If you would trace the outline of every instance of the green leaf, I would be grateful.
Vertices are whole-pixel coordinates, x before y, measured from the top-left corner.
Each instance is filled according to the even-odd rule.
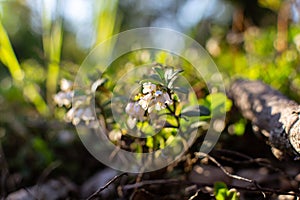
[[[228,190],[227,185],[225,183],[221,182],[216,182],[214,185],[214,193],[216,200],[239,200],[239,196],[236,190],[234,189],[232,189]]]
[[[210,111],[207,107],[203,106],[199,105],[201,106],[191,106],[187,107],[182,110],[181,115],[192,117],[197,116],[208,116],[210,115]]]
[[[167,81],[168,83],[167,87],[171,89],[173,88],[174,81],[178,78],[176,76],[174,77],[169,81]]]
[[[149,148],[153,149],[154,146],[153,141],[154,143],[153,138],[154,137],[147,137],[146,142],[146,146]]]
[[[239,196],[236,190],[234,189],[229,189],[231,190],[227,191],[227,199],[235,200],[239,200]]]
[[[172,68],[168,68],[170,69],[167,69],[164,75],[166,83],[168,83],[167,87],[170,88],[174,87],[173,86],[174,81],[179,77],[177,75],[182,72],[184,71],[182,69],[178,70],[175,70],[175,72]]]
[[[180,73],[184,71],[181,69],[175,70],[174,72],[174,68],[169,67],[167,68],[166,68],[165,72],[164,77],[166,81],[170,80]]]
[[[159,135],[156,135],[156,140],[158,140],[159,146],[158,148],[162,149],[165,148],[165,141],[163,137]]]
[[[39,153],[38,154],[42,155],[43,161],[47,164],[51,163],[53,160],[53,153],[50,148],[49,148],[47,144],[43,139],[39,137],[34,137],[32,141],[32,145],[35,151]]]
[[[226,101],[225,106],[226,112],[230,111],[233,103],[232,102],[230,99],[226,98]]]
[[[174,87],[173,90],[181,93],[188,94],[189,92],[189,90],[187,88],[183,87]]]
[[[183,112],[182,111],[181,115],[189,117],[195,117],[200,116],[200,112],[195,110],[191,110]]]
[[[230,110],[232,105],[232,101],[229,99],[227,97],[224,93],[211,93],[213,94],[209,94],[206,98],[207,103],[210,104],[211,111],[215,114],[217,115],[222,114],[229,111]]]
[[[151,74],[150,77],[150,79],[152,79],[160,83],[162,83],[163,80],[161,78],[158,74]]]
[[[159,67],[153,67],[153,68],[159,76],[161,80],[164,80],[164,73],[163,69],[162,69]]]
[[[246,121],[243,119],[240,120],[236,123],[234,125],[234,133],[239,136],[242,136],[243,135],[245,131]]]
[[[185,70],[179,69],[177,70],[175,70],[169,79],[172,79],[180,73],[184,71]]]
[[[216,200],[226,200],[227,193],[228,189],[226,184],[222,182],[216,182],[214,185],[214,193]]]
[[[146,77],[142,80],[137,83],[141,85],[144,83],[150,82],[154,84],[161,85],[165,84],[163,82],[157,74],[151,74],[150,76]]]

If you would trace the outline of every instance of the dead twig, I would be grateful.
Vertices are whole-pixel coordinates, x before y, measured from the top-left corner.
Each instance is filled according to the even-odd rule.
[[[159,179],[157,180],[147,180],[139,182],[132,184],[125,185],[122,189],[126,191],[126,190],[135,189],[145,186],[149,185],[153,185],[158,184],[158,185],[163,184],[181,184],[185,181],[181,180],[175,179]]]
[[[242,161],[238,161],[228,157],[224,156],[220,156],[220,159],[236,164],[256,164],[260,166],[265,167],[281,174],[285,177],[291,181],[292,180],[293,180],[286,172],[279,168],[273,166],[270,160],[263,158],[253,158],[247,155],[243,154],[239,152],[224,149],[222,150],[217,150],[217,152],[225,153],[237,156],[246,159]]]
[[[220,149],[215,151],[218,152],[228,154],[239,157],[245,159],[242,161],[235,161],[231,159],[233,161],[231,162],[236,162],[237,164],[241,163],[239,164],[250,164],[254,163],[261,164],[271,164],[271,163],[268,159],[262,158],[253,158],[249,156],[239,152],[226,149]],[[224,159],[229,158],[224,156],[222,158],[224,157]],[[228,161],[230,161],[229,159]]]
[[[215,186],[211,184],[201,183],[194,183],[189,181],[176,179],[160,179],[156,180],[147,180],[132,184],[130,184],[123,186],[122,190],[124,191],[141,188],[145,186],[153,185],[174,184],[183,184],[188,185],[192,184],[197,185],[198,189],[197,191],[199,194],[199,188],[208,186],[209,187],[213,187]],[[247,179],[249,181],[249,180],[254,183],[254,186],[248,187],[244,187],[236,185],[232,185],[228,184],[228,187],[233,188],[237,188],[235,189],[250,191],[255,192],[259,192],[265,197],[266,197],[265,193],[270,193],[278,195],[289,195],[297,197],[300,196],[300,193],[294,192],[293,193],[289,192],[282,191],[277,189],[265,188],[260,187],[254,180]],[[238,177],[237,175],[233,175],[228,172],[227,173],[232,177]],[[245,178],[241,177],[240,181],[241,180],[243,180],[247,178]],[[189,197],[192,198],[193,196]]]
[[[153,185],[172,184],[183,184],[188,185],[192,184],[197,185],[198,188],[201,187],[206,187],[206,186],[210,187],[214,187],[215,186],[211,184],[201,183],[194,183],[187,181],[176,179],[166,179],[168,180],[162,179],[158,179],[160,180],[148,180],[140,182],[133,184],[126,185],[121,189],[124,191],[128,190],[141,188],[145,186]],[[270,193],[278,195],[289,195],[297,197],[300,196],[300,193],[298,193],[294,192],[294,193],[282,191],[277,189],[265,188],[259,187],[258,189],[257,185],[254,184],[254,188],[253,186],[249,187],[244,187],[236,185],[232,185],[228,184],[228,187],[231,188],[236,188],[236,189],[263,193],[261,194],[265,197],[266,196],[265,193]],[[197,190],[198,194],[200,190],[200,189]],[[190,197],[191,199],[194,195]]]
[[[293,191],[293,193],[289,192],[282,191],[277,189],[266,188],[262,188],[255,180],[253,180],[243,177],[229,173],[216,159],[209,155],[205,153],[201,152],[197,152],[194,154],[198,157],[205,157],[218,166],[223,172],[225,174],[229,177],[234,179],[243,181],[247,182],[252,183],[254,187],[247,187],[231,186],[238,189],[242,189],[246,190],[253,191],[261,192],[264,197],[266,197],[266,194],[264,193],[271,193],[279,195],[289,195],[293,196],[298,197],[300,196],[300,193],[298,192]]]
[[[61,165],[61,162],[58,161],[50,163],[50,165],[45,168],[42,173],[38,179],[37,183],[36,196],[39,197],[40,197],[40,187],[41,185],[49,175],[49,174]]]
[[[56,169],[61,165],[61,162],[60,161],[56,161],[51,163],[43,170],[43,171],[39,178],[38,177],[37,185],[39,185],[45,181],[46,179],[50,174],[52,172]]]
[[[90,196],[87,199],[87,200],[91,200],[97,197],[99,197],[100,193],[104,190],[110,185],[123,176],[128,176],[128,173],[123,173],[121,174],[120,174],[116,176],[108,182],[102,187],[101,187],[95,192]]]
[[[195,194],[191,196],[188,200],[192,200],[197,198],[199,193],[201,190],[202,189],[198,189]]]
[[[247,178],[236,175],[234,175],[228,172],[216,159],[209,155],[205,153],[201,152],[197,152],[194,154],[198,157],[206,157],[220,168],[223,172],[223,173],[232,178],[237,180],[241,180],[246,182],[253,183],[253,185],[255,181],[250,179],[247,179]]]
[[[229,177],[234,179],[243,181],[248,182],[254,184],[258,189],[262,189],[261,188],[255,180],[253,180],[243,177],[229,173],[216,159],[211,156],[205,153],[201,152],[197,152],[194,154],[198,157],[206,157],[211,161],[217,165],[223,172],[225,174]],[[262,194],[265,197],[266,196],[264,192],[260,190]]]
[[[246,187],[235,185],[227,184],[228,188],[234,188],[238,190],[243,190],[247,191],[256,192],[270,193],[278,195],[290,195],[295,197],[299,197],[300,195],[300,193],[293,191],[293,193],[280,190],[276,189],[266,188],[261,188],[259,191],[258,188],[252,186],[250,187]],[[199,188],[207,186],[208,187],[214,187],[214,185],[213,184],[197,183],[193,183]]]

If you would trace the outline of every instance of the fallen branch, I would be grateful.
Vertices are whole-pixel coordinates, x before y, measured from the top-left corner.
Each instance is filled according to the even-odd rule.
[[[236,106],[241,112],[244,117],[252,122],[254,126],[254,130],[261,132],[265,136],[272,148],[273,154],[280,159],[288,157],[290,155],[297,159],[300,154],[300,122],[299,118],[300,110],[300,106],[296,102],[289,99],[283,95],[278,91],[273,89],[269,86],[259,81],[252,81],[239,79],[233,83],[229,91],[229,95],[233,100]]]

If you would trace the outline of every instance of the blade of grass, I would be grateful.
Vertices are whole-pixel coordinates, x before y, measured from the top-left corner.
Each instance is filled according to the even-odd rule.
[[[118,1],[116,0],[113,0],[109,1],[98,1],[94,3],[98,4],[96,6],[96,16],[96,29],[97,33],[96,38],[96,44],[102,42],[112,35],[114,31],[116,22],[117,11],[117,7]]]
[[[113,0],[109,1],[95,1],[96,4],[95,7],[96,8],[95,13],[96,40],[95,45],[96,45],[106,40],[110,37],[115,33],[119,31],[120,25],[120,21],[117,17],[117,10],[118,0]],[[111,51],[114,44],[109,43],[108,42],[106,47],[105,47],[107,55],[109,55]]]
[[[41,96],[38,91],[38,88],[33,83],[29,83],[24,86],[23,92],[26,97],[34,104],[39,113],[43,115],[44,116],[49,116],[49,109],[43,98]]]
[[[26,81],[25,77],[25,73],[23,71],[15,54],[5,29],[0,20],[0,61],[8,68],[10,72],[15,85],[21,89],[23,89],[24,96],[28,99],[29,99],[31,103],[33,103],[35,107],[39,112],[41,115],[46,116],[48,115],[49,111],[48,107],[44,100],[37,89],[34,85],[34,84],[29,82],[24,85],[26,86],[23,86]]]
[[[62,44],[62,37],[63,35],[61,22],[56,22],[52,28],[50,37],[48,41],[49,43],[49,53],[50,53],[48,58],[49,60],[47,76],[46,89],[47,87],[47,103],[51,105],[53,101],[53,96],[56,92],[56,88],[58,83],[58,78],[60,69],[59,62],[60,64],[60,59]]]
[[[59,64],[61,59],[61,53],[63,38],[62,21],[60,17],[54,21],[52,21],[52,14],[46,6],[44,1],[42,16],[43,32],[43,47],[45,55],[48,61],[48,70],[46,79],[47,99],[48,105],[53,106],[53,96],[56,92],[57,87],[60,68]],[[56,8],[57,6],[56,12],[60,6],[59,1],[56,1]]]
[[[8,36],[5,29],[0,20],[0,59],[3,64],[8,68],[12,76],[13,80],[16,85],[21,85],[24,78],[24,73],[22,70],[16,57],[14,51],[12,47]]]

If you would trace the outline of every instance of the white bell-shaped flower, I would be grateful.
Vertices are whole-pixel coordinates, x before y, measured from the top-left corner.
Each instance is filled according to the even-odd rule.
[[[143,98],[142,96],[138,102],[139,106],[140,104],[141,106],[144,110],[147,110],[152,101],[153,97],[151,93],[150,93],[146,95],[143,96]]]
[[[133,118],[135,118],[141,121],[143,121],[145,111],[143,109],[137,102],[133,103],[135,102],[132,102],[128,103],[125,109],[126,113],[132,117]]]
[[[156,85],[150,82],[145,82],[147,83],[143,83],[143,91],[142,89],[143,94],[151,93],[155,91],[156,89]]]
[[[71,90],[73,86],[73,82],[70,81],[66,79],[62,79],[60,82],[60,89],[63,91],[70,91]]]

